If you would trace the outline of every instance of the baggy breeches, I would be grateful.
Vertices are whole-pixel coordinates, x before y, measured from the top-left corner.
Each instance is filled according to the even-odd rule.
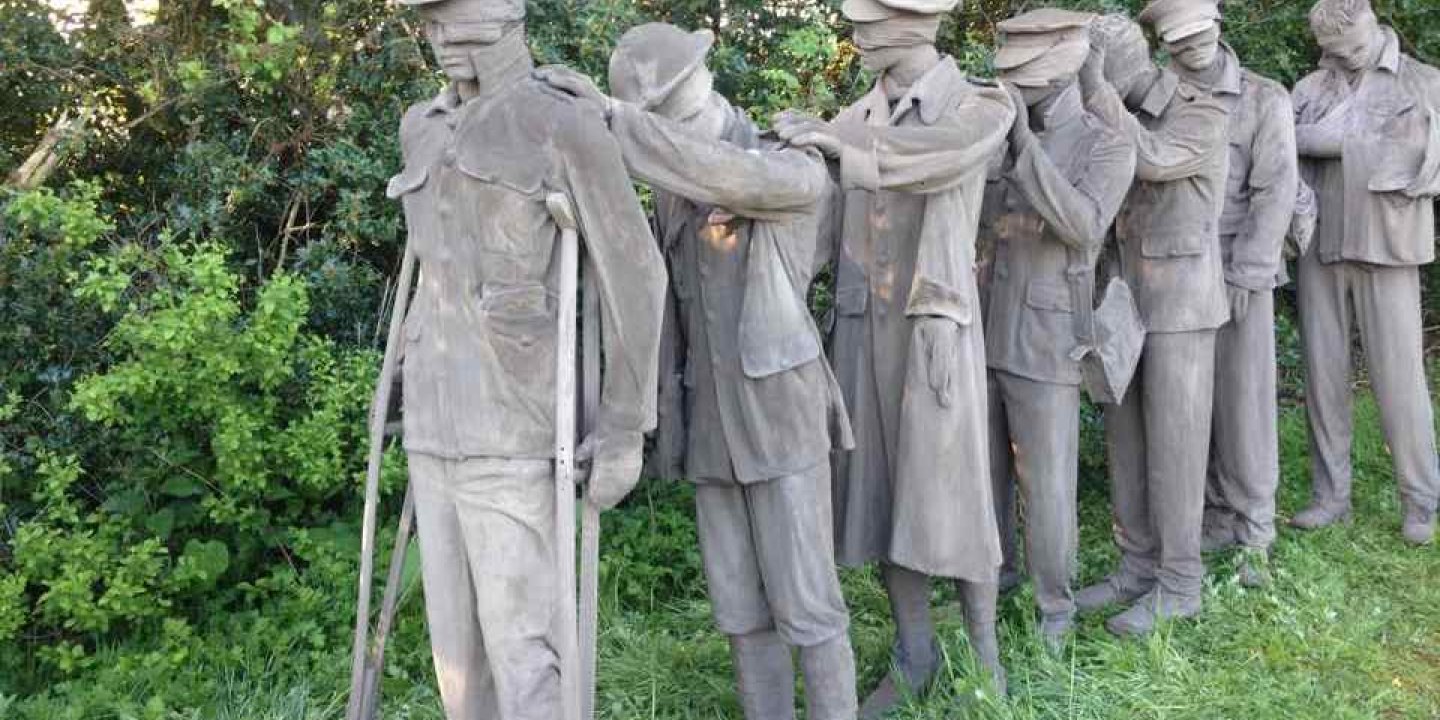
[[[848,616],[835,567],[831,523],[830,468],[826,461],[808,471],[748,485],[729,483],[699,484],[696,490],[697,522],[701,552],[716,624],[721,632],[734,637],[774,629],[789,645],[813,648],[848,631]]]
[[[447,720],[555,720],[559,714],[559,660],[552,642],[552,625],[558,619],[554,539],[555,494],[552,461],[484,458],[453,460],[412,452],[408,460],[414,492],[426,610],[436,673]]]

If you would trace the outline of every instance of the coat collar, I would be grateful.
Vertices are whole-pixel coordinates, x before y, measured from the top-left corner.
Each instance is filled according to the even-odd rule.
[[[1084,113],[1084,107],[1082,95],[1078,83],[1071,83],[1056,99],[1044,113],[1041,117],[1044,131],[1052,130],[1066,125],[1082,117]]]
[[[877,81],[869,92],[859,102],[866,123],[873,125],[898,124],[910,110],[916,110],[922,123],[932,125],[952,106],[961,95],[969,91],[968,83],[951,56],[942,56],[940,60],[908,89],[892,109],[886,97],[882,81]]]
[[[1167,68],[1163,68],[1157,78],[1153,83],[1140,104],[1139,109],[1152,117],[1159,117],[1169,105],[1180,85],[1180,79],[1174,72]]]
[[[447,115],[456,111],[462,104],[456,87],[451,83],[426,105],[425,112],[426,117],[432,117],[436,115]]]

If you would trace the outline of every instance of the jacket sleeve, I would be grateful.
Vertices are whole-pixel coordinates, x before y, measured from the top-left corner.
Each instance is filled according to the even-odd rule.
[[[658,351],[662,325],[666,274],[661,255],[626,172],[621,154],[598,112],[577,106],[572,114],[563,121],[556,142],[560,155],[560,180],[574,201],[580,232],[597,279],[601,299],[604,361],[601,405],[595,431],[601,446],[614,442],[640,444],[642,434],[655,427]]]
[[[1157,183],[1170,182],[1195,176],[1211,170],[1218,155],[1226,150],[1226,136],[1228,112],[1225,106],[1207,93],[1200,93],[1194,98],[1170,103],[1159,128],[1150,131],[1130,113],[1114,88],[1106,82],[1086,98],[1087,107],[1106,124],[1134,143],[1137,152],[1136,179]]]
[[[1249,149],[1253,157],[1248,184],[1251,189],[1249,213],[1242,236],[1235,238],[1231,256],[1225,269],[1226,281],[1233,285],[1252,290],[1269,290],[1280,271],[1284,244],[1294,213],[1299,181],[1292,106],[1287,95],[1280,91],[1266,88],[1254,143]]]
[[[1425,115],[1425,123],[1423,159],[1416,177],[1404,190],[1405,195],[1415,199],[1440,197],[1440,72],[1429,66],[1421,65],[1417,61],[1414,65],[1419,98],[1417,110]]]
[[[1342,155],[1344,140],[1344,122],[1321,122],[1334,108],[1338,93],[1326,88],[1333,80],[1328,72],[1322,70],[1300,79],[1292,93],[1297,151],[1302,158],[1325,159],[1338,159]]]
[[[829,179],[822,159],[800,149],[746,149],[722,140],[707,140],[668,120],[625,103],[616,103],[610,126],[631,174],[648,184],[701,204],[717,206],[742,217],[765,220],[780,220],[796,214],[810,213],[825,192]]]
[[[1132,144],[1112,135],[1097,142],[1093,148],[1082,177],[1073,185],[1044,151],[1035,135],[1026,132],[1020,141],[1011,178],[1032,206],[1066,243],[1078,249],[1095,249],[1100,247],[1129,189],[1134,176],[1137,155]]]
[[[933,124],[921,126],[877,126],[852,123],[846,129],[847,140],[841,154],[841,182],[843,189],[885,190],[924,194],[939,193],[959,185],[977,173],[984,175],[992,156],[1003,148],[1015,111],[1008,93],[999,88],[976,88],[951,111],[951,116]]]

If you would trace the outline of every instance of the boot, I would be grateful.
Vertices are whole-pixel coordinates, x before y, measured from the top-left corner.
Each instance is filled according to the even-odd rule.
[[[932,640],[922,658],[912,658],[898,642],[893,651],[893,668],[866,698],[859,711],[860,720],[878,720],[884,717],[908,698],[921,696],[928,690],[939,665],[939,646]]]
[[[800,662],[804,678],[807,709],[807,720],[854,720],[857,716],[857,697],[855,683],[855,669],[853,652],[848,634],[843,633],[837,637],[819,645],[800,649]]]
[[[1199,614],[1201,607],[1200,597],[1182,597],[1164,591],[1157,585],[1154,589],[1139,599],[1127,610],[1111,618],[1105,625],[1112,634],[1123,637],[1147,635],[1154,630],[1159,621],[1169,619],[1189,618]]]
[[[996,608],[998,596],[998,585],[994,583],[979,583],[960,580],[958,584],[964,603],[964,610],[967,633],[971,646],[982,668],[990,674],[997,694],[1003,698],[1007,693],[1007,676],[1001,661],[996,629]]]
[[[1053,655],[1059,655],[1064,652],[1065,646],[1074,624],[1073,615],[1061,615],[1043,617],[1040,626],[1040,634],[1047,650]]]
[[[1348,524],[1352,518],[1352,511],[1349,505],[1339,508],[1328,508],[1318,504],[1313,504],[1294,516],[1289,523],[1294,528],[1305,530],[1312,530],[1322,528],[1338,522]]]
[[[1411,504],[1407,503],[1402,533],[1405,541],[1414,546],[1423,546],[1432,542],[1435,534],[1436,518],[1436,512],[1432,510],[1428,511]]]
[[[1155,585],[1154,579],[1142,580],[1122,571],[1118,571],[1099,582],[1078,591],[1075,596],[1076,609],[1082,612],[1089,612],[1111,605],[1133,603],[1152,589]]]
[[[1269,568],[1269,554],[1267,550],[1262,548],[1243,548],[1237,561],[1236,575],[1241,586],[1252,589],[1267,587],[1272,580]]]
[[[745,635],[730,637],[731,651],[740,702],[746,720],[794,720],[794,681],[792,657],[789,647],[774,630]]]

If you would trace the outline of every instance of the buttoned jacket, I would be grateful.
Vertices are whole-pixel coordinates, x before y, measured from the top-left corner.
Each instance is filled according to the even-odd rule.
[[[1293,95],[1297,124],[1317,124],[1335,110],[1349,114],[1340,158],[1302,157],[1302,173],[1317,195],[1319,218],[1313,247],[1322,262],[1352,261],[1387,266],[1415,266],[1434,261],[1434,197],[1440,194],[1440,75],[1440,71],[1404,54],[1394,30],[1382,28],[1386,41],[1378,63],[1354,76],[1330,58],[1296,85]]]
[[[664,267],[616,146],[599,112],[528,77],[524,76],[462,104],[453,90],[408,109],[400,126],[404,168],[389,184],[388,195],[403,201],[410,244],[419,263],[419,279],[404,326],[403,392],[404,442],[407,450],[451,458],[482,457],[547,458],[553,456],[556,361],[559,228],[545,205],[548,194],[564,193],[574,204],[583,244],[600,287],[605,358],[602,402],[595,430],[602,446],[637,443],[655,421],[656,360],[665,280]]]
[[[1018,144],[1012,145],[994,180],[988,184],[981,230],[981,244],[990,247],[986,268],[986,348],[989,367],[1037,381],[1073,385],[1081,383],[1080,363],[1071,356],[1078,343],[1075,308],[1077,282],[1094,285],[1094,268],[1098,254],[1134,176],[1135,146],[1083,109],[1079,86],[1073,84],[1044,112],[1039,130],[1021,135]]]
[[[1212,90],[1202,89],[1163,68],[1132,116],[1114,90],[1106,84],[1087,98],[1087,107],[1110,126],[1135,143],[1137,154],[1136,179],[1115,222],[1122,272],[1133,292],[1146,327],[1150,332],[1181,332],[1216,329],[1229,320],[1219,236],[1219,224],[1227,190],[1229,111],[1238,98],[1239,65],[1232,55],[1221,53],[1222,61],[1230,62],[1234,81],[1225,81]]]

